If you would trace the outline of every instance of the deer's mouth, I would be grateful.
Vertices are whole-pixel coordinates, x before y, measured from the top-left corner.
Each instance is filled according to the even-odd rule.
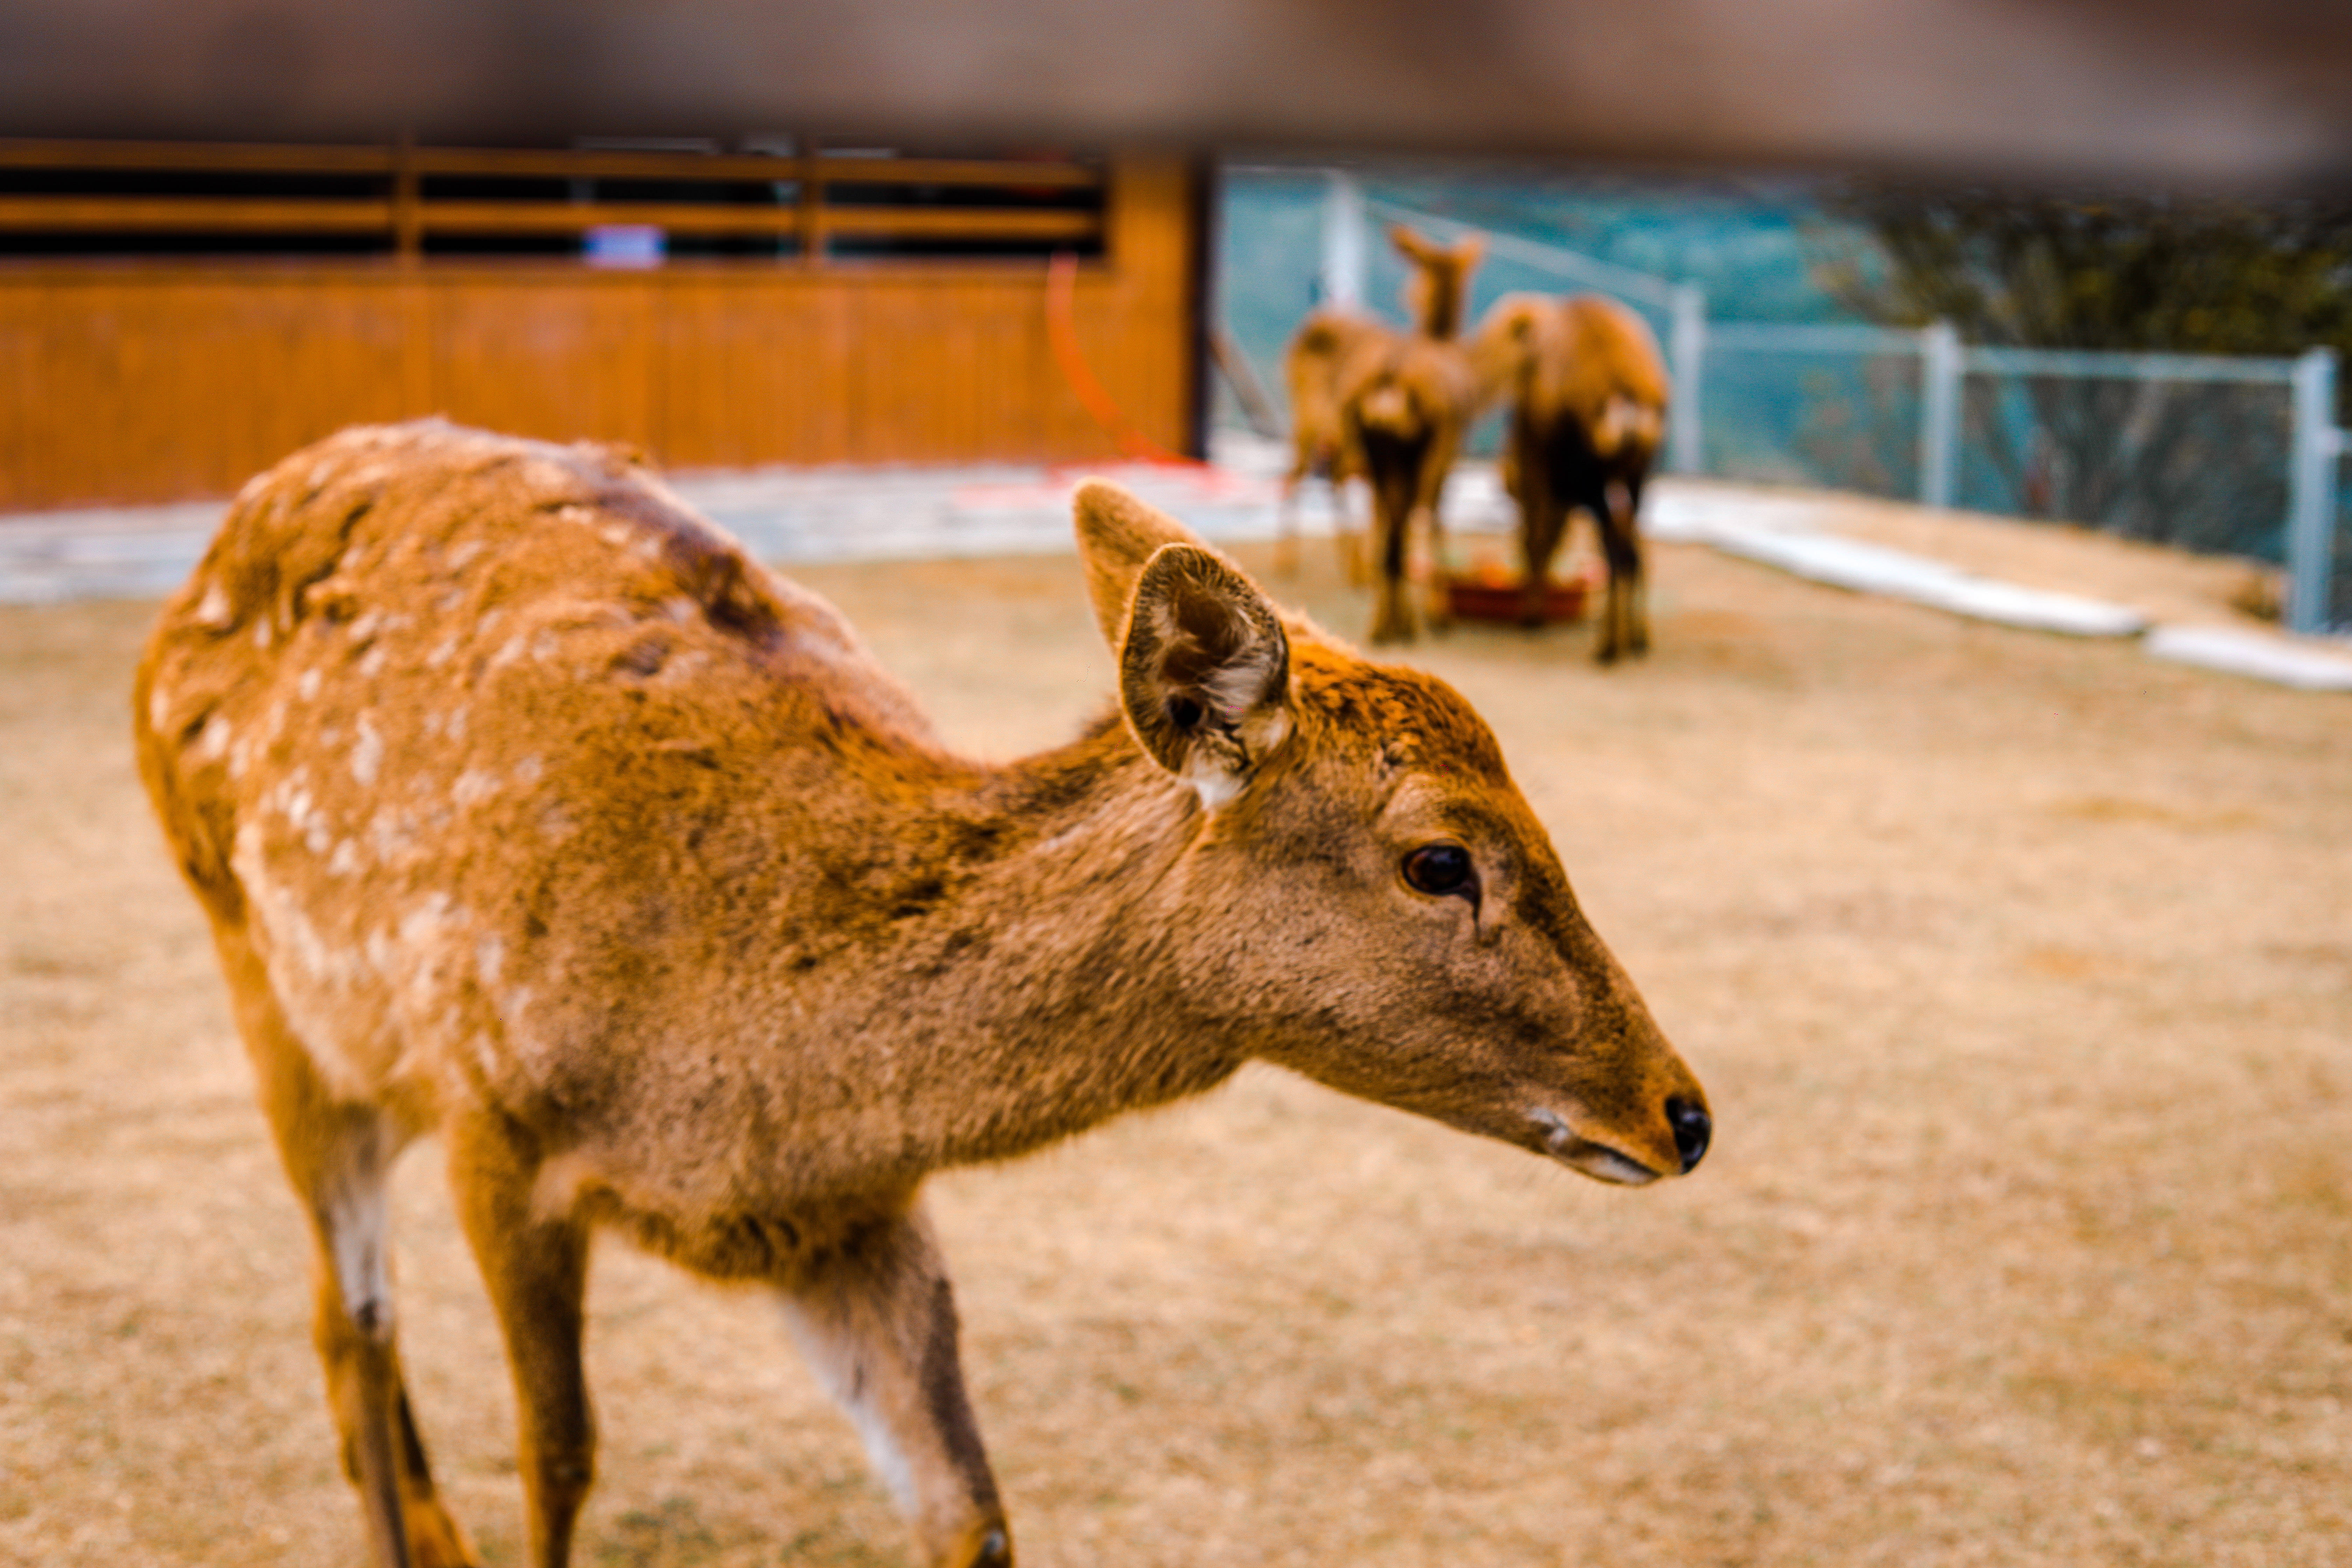
[[[1536,1143],[1541,1152],[1586,1175],[1612,1184],[1643,1185],[1658,1179],[1660,1173],[1610,1146],[1580,1135],[1559,1112],[1539,1107],[1528,1113],[1536,1129]]]

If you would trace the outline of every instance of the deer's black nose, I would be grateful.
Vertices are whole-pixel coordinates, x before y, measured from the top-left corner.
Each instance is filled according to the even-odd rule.
[[[1676,1098],[1666,1100],[1665,1110],[1681,1159],[1683,1172],[1687,1173],[1698,1163],[1707,1150],[1711,1135],[1711,1119],[1705,1108]]]

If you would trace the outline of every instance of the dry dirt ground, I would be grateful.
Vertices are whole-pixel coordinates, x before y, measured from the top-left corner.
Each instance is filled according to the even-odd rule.
[[[1811,586],[1694,549],[1659,550],[1656,656],[1605,675],[1585,658],[1585,633],[1467,628],[1419,654],[1485,710],[1604,933],[1711,1089],[1720,1136],[1695,1178],[1640,1193],[1601,1188],[1523,1155],[1258,1069],[1203,1102],[1119,1124],[1026,1163],[940,1179],[933,1198],[961,1289],[975,1395],[1032,1568],[1166,1565],[2344,1564],[2352,1548],[2352,703],[2153,662],[2133,648],[1992,628]],[[308,1345],[304,1238],[254,1109],[204,932],[149,824],[126,744],[125,693],[149,605],[0,611],[0,1562],[356,1564],[363,1550]],[[907,1564],[907,1534],[761,1301],[702,1287],[613,1244],[597,1258],[590,1350],[604,1448],[581,1563]],[[1063,738],[1100,701],[1110,673],[1068,558],[807,570],[971,749],[999,756]],[[446,1488],[494,1563],[520,1560],[509,1397],[492,1326],[427,1148],[404,1167],[397,1208],[400,1310],[413,1384]],[[2149,587],[2216,607],[2236,572],[2076,536],[1894,522],[1887,537],[2084,593]],[[1345,632],[1368,615],[1318,546],[1289,595]]]

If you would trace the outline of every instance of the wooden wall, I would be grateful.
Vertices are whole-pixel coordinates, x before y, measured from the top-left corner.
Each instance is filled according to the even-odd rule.
[[[430,414],[529,436],[630,440],[674,470],[779,463],[1097,459],[1116,451],[1066,381],[1049,348],[1045,267],[1037,260],[677,261],[648,271],[597,271],[572,262],[12,262],[0,266],[0,511],[228,495],[253,472],[344,424]],[[1075,291],[1075,334],[1097,378],[1141,435],[1173,450],[1192,439],[1198,263],[1195,172],[1174,160],[1126,159],[1113,164],[1102,260],[1081,267]]]

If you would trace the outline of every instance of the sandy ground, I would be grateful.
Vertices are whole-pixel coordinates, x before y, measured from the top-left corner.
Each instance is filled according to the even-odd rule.
[[[1118,1125],[1026,1163],[940,1179],[933,1197],[961,1289],[974,1392],[1028,1565],[1155,1564],[2340,1564],[2352,1550],[2352,704],[1827,591],[1692,549],[1660,550],[1656,657],[1603,675],[1574,633],[1467,628],[1420,656],[1482,707],[1606,935],[1711,1089],[1719,1142],[1691,1181],[1630,1194],[1261,1069],[1201,1103]],[[124,693],[149,605],[0,611],[0,1562],[356,1564],[363,1552],[308,1344],[303,1236],[256,1113],[200,921],[161,852],[129,760]],[[698,1285],[614,1244],[597,1258],[590,1355],[605,1447],[578,1560],[587,1563],[906,1564],[908,1537],[761,1301]],[[805,570],[975,751],[1003,755],[1062,738],[1101,700],[1109,674],[1069,559]],[[404,1350],[444,1485],[494,1563],[519,1561],[520,1514],[505,1372],[429,1149],[404,1167],[397,1216]],[[2153,583],[2211,609],[2241,573],[2078,536],[1973,528],[1941,538],[1972,567],[2127,598]],[[1350,633],[1368,613],[1317,547],[1289,595]]]

